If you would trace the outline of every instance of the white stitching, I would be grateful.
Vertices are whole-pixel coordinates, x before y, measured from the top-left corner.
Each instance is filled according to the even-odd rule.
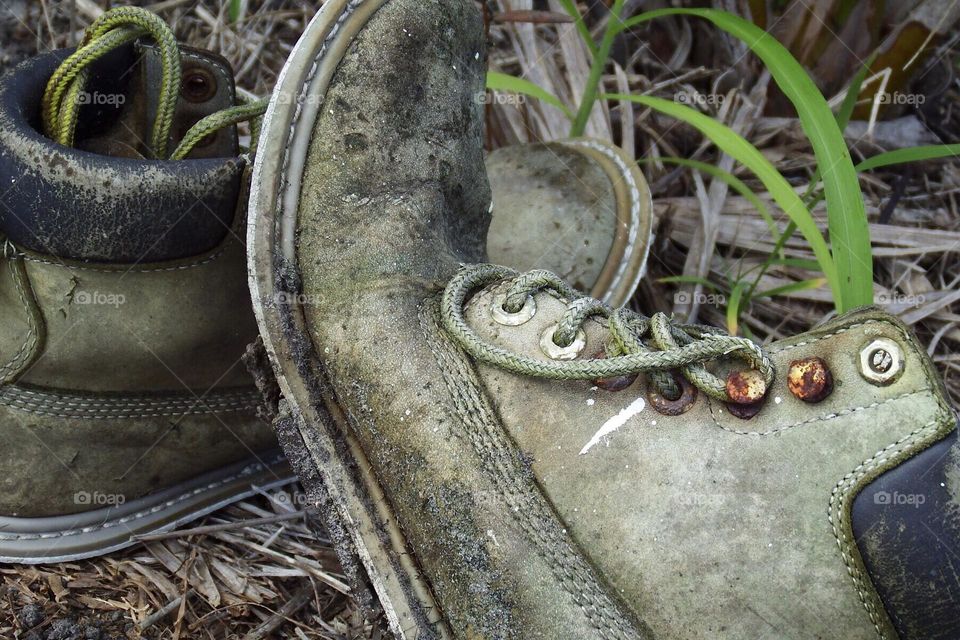
[[[854,329],[873,324],[881,324],[889,326],[896,330],[898,334],[906,340],[904,332],[899,326],[887,320],[879,319],[870,319],[838,329],[831,333],[825,334],[799,343],[775,346],[771,348],[767,348],[767,352],[771,354],[786,352],[798,348],[814,344],[818,342],[850,331]]]
[[[851,557],[850,551],[853,547],[845,528],[840,527],[844,522],[845,511],[850,500],[850,493],[862,477],[886,463],[892,458],[904,452],[910,453],[909,449],[929,433],[937,433],[938,419],[924,425],[900,440],[888,446],[858,466],[839,481],[831,493],[829,504],[828,517],[839,546],[841,556],[849,574],[853,580],[860,599],[871,620],[878,635],[881,640],[886,638],[880,624],[880,619],[873,601],[866,592],[862,573]]]
[[[8,261],[7,263],[21,303],[26,311],[28,332],[26,340],[19,350],[7,364],[0,368],[0,379],[5,378],[9,372],[13,371],[22,364],[24,352],[33,348],[36,344],[39,333],[36,329],[35,320],[30,310],[20,279],[14,272],[16,266],[12,261]]]
[[[31,262],[65,268],[69,270],[77,270],[104,273],[150,273],[186,270],[202,266],[213,262],[222,256],[228,248],[225,243],[229,241],[230,233],[228,233],[223,246],[213,254],[192,263],[162,267],[126,269],[125,265],[119,264],[114,268],[91,267],[79,264],[71,264],[32,257],[25,253],[23,258]]]
[[[0,533],[0,540],[39,540],[60,538],[81,535],[114,527],[138,520],[176,505],[202,493],[214,490],[238,479],[252,475],[282,461],[281,456],[262,464],[258,462],[243,468],[240,472],[198,488],[145,510],[113,520],[108,520],[97,525],[83,528],[52,533],[12,535]]]
[[[331,28],[314,59],[313,64],[302,82],[300,91],[297,96],[296,108],[287,133],[287,139],[284,149],[283,161],[279,174],[281,179],[275,204],[277,212],[283,212],[283,197],[287,184],[287,177],[290,161],[290,148],[294,138],[296,127],[302,114],[303,102],[315,76],[320,67],[322,59],[331,41],[335,39],[343,24],[348,20],[359,5],[363,4],[364,0],[352,0],[344,8],[338,19]]]
[[[708,406],[714,423],[723,430],[740,435],[763,436],[775,434],[798,427],[819,422],[826,421],[882,406],[914,395],[931,393],[930,387],[918,390],[911,391],[889,399],[862,406],[842,410],[777,428],[764,432],[736,430],[720,423],[714,412],[713,402],[708,398]]]

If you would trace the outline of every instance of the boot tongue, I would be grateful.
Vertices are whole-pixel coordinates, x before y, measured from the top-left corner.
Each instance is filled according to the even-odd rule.
[[[138,42],[107,55],[93,67],[90,80],[82,95],[77,134],[76,148],[102,155],[141,159],[150,157],[148,144],[157,109],[161,80],[160,54],[155,44]],[[188,47],[181,47],[181,89],[167,148],[173,149],[195,123],[206,116],[236,104],[233,74],[228,61],[213,53]],[[226,127],[209,136],[191,151],[189,158],[233,157],[240,154],[236,127]]]

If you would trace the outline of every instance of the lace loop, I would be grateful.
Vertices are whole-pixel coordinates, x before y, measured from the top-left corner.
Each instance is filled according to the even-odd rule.
[[[589,380],[644,373],[665,397],[679,397],[680,390],[669,371],[678,370],[696,388],[712,397],[725,402],[731,401],[726,390],[726,383],[708,370],[703,363],[720,358],[737,358],[758,371],[769,389],[775,373],[771,361],[758,345],[746,339],[724,334],[715,329],[696,325],[677,325],[661,312],[648,319],[627,309],[614,309],[574,290],[554,274],[544,271],[534,271],[523,274],[496,265],[465,265],[449,282],[442,297],[441,314],[445,329],[458,344],[479,361],[522,375],[557,380]],[[504,305],[506,311],[518,312],[529,295],[548,289],[569,302],[558,323],[553,339],[560,347],[571,344],[588,319],[597,316],[606,317],[610,336],[605,358],[587,360],[547,361],[516,354],[484,340],[467,323],[463,313],[465,303],[471,292],[504,280],[510,281]]]
[[[65,59],[49,79],[43,95],[41,108],[44,131],[50,138],[66,146],[73,146],[82,94],[89,78],[89,66],[112,51],[141,37],[150,37],[156,44],[159,52],[161,69],[156,114],[150,137],[150,151],[155,158],[176,160],[185,158],[195,145],[207,136],[221,128],[247,120],[253,120],[254,146],[257,129],[255,119],[263,115],[267,106],[267,100],[258,100],[228,108],[204,118],[190,129],[174,153],[168,156],[168,144],[179,97],[181,81],[181,58],[179,46],[171,29],[159,16],[139,7],[123,6],[106,11],[91,24],[77,50]]]

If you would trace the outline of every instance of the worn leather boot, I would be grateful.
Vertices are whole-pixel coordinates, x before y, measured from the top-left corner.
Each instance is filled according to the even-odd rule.
[[[147,39],[110,50],[87,70],[73,105],[65,105],[57,120],[71,136],[71,144],[57,143],[45,131],[43,108],[48,82],[70,57],[70,50],[39,55],[8,73],[0,83],[0,228],[5,239],[0,266],[0,512],[0,561],[33,563],[71,560],[105,553],[134,543],[133,535],[166,530],[291,477],[268,425],[256,416],[259,393],[240,359],[257,334],[245,282],[244,245],[247,158],[240,156],[235,126],[222,127],[207,136],[181,161],[154,150],[151,137],[163,53]],[[169,152],[177,148],[195,122],[235,104],[232,74],[225,59],[184,48],[176,72],[175,109],[166,139]]]
[[[485,65],[481,19],[470,0],[332,0],[324,4],[290,57],[266,117],[250,208],[251,285],[260,326],[285,398],[276,425],[288,456],[314,499],[328,507],[332,531],[368,577],[398,638],[840,638],[852,640],[960,637],[960,573],[956,572],[960,478],[952,412],[929,360],[905,326],[877,309],[863,309],[832,320],[812,332],[764,347],[705,327],[676,325],[661,313],[649,319],[583,296],[552,273],[521,273],[484,263],[490,198],[481,149],[481,119],[474,96],[481,88]]]

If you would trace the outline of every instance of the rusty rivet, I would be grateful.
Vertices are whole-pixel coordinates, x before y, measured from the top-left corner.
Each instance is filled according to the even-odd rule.
[[[193,103],[200,103],[208,101],[216,94],[217,86],[216,82],[212,75],[205,69],[201,67],[190,67],[183,72],[181,84],[181,93],[185,99]]]
[[[787,381],[788,387],[793,395],[804,402],[817,403],[829,396],[833,389],[833,377],[827,363],[821,358],[815,356],[791,362],[788,372]]]
[[[726,381],[726,392],[731,403],[742,405],[752,405],[762,401],[766,393],[766,383],[762,375],[757,371],[751,369],[744,371],[734,371],[729,374]]]
[[[667,398],[657,391],[654,385],[648,385],[647,397],[652,407],[658,412],[664,415],[673,416],[678,416],[690,410],[696,400],[699,391],[683,377],[674,373],[673,377],[681,391],[680,396],[675,399]]]
[[[593,384],[598,387],[607,391],[616,392],[629,388],[637,379],[640,374],[627,374],[623,375],[606,378],[600,378],[593,380]],[[594,355],[592,359],[606,359],[608,355],[605,349],[602,349]]]

